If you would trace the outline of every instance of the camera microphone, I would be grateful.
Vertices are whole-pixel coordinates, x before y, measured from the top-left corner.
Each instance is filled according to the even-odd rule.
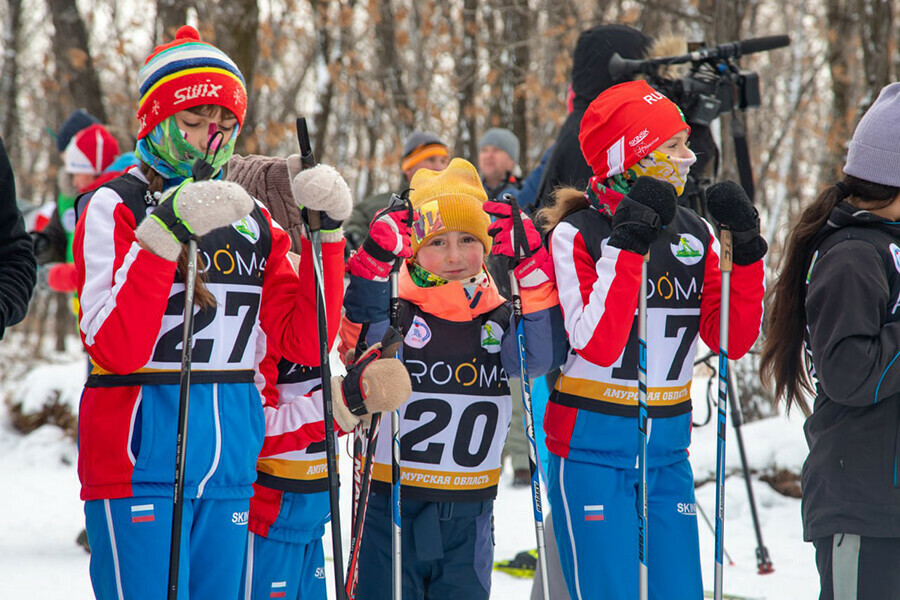
[[[791,43],[788,35],[777,35],[726,43],[712,48],[703,48],[678,58],[678,62],[726,59],[731,58],[737,58],[743,55],[767,51],[787,46]]]
[[[790,39],[788,35],[777,35],[750,39],[722,44],[711,48],[702,48],[684,55],[640,60],[622,58],[618,53],[614,53],[610,59],[608,66],[611,77],[615,80],[638,73],[653,75],[659,66],[685,63],[690,62],[710,62],[735,58],[748,54],[762,52],[784,47],[790,45]]]

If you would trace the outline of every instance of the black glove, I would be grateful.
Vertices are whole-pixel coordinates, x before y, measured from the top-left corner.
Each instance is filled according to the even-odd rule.
[[[658,237],[662,228],[671,223],[676,211],[677,194],[674,187],[669,183],[646,176],[642,176],[637,179],[627,196],[623,197],[616,208],[612,221],[613,231],[609,239],[609,244],[621,249],[643,255],[647,253],[651,245]]]
[[[767,244],[760,234],[758,212],[741,186],[731,181],[722,181],[711,186],[706,190],[707,207],[710,214],[722,227],[732,231],[733,249],[733,262],[738,265],[745,266],[753,263],[763,258],[767,251]]]

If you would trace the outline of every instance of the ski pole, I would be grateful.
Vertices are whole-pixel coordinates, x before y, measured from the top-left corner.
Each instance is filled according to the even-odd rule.
[[[712,524],[699,502],[694,501],[698,511],[707,525],[711,533],[715,536],[715,531]],[[734,562],[727,551],[723,545],[723,553],[728,562],[730,566],[734,566]]]
[[[647,481],[647,445],[648,417],[647,394],[647,302],[649,250],[644,256],[642,264],[638,311],[638,439],[638,467],[639,471],[638,488],[638,499],[641,509],[638,515],[639,567],[639,600],[648,600],[648,504]]]
[[[515,257],[510,264],[509,276],[521,380],[521,400],[524,406],[525,422],[525,434],[528,441],[528,451],[531,480],[533,511],[538,557],[541,569],[542,596],[544,600],[549,600],[549,586],[542,506],[541,486],[539,477],[537,451],[534,429],[530,384],[527,370],[526,347],[523,312],[519,284],[514,272],[519,260],[531,256],[531,250],[527,243],[521,216],[516,200],[509,194],[505,194],[503,200],[509,203],[513,222],[512,238]]]
[[[308,225],[313,251],[313,262],[315,277],[318,335],[319,340],[321,369],[327,471],[328,477],[335,588],[335,593],[338,600],[343,600],[344,594],[343,558],[339,506],[339,479],[334,430],[330,364],[329,360],[330,350],[328,341],[327,314],[325,302],[320,230],[321,226],[321,215],[318,211],[308,210]],[[304,168],[311,168],[316,164],[311,147],[305,118],[298,118],[296,122],[298,140],[301,151],[301,161]]]
[[[393,600],[402,600],[402,539],[401,516],[401,474],[400,415],[399,408],[391,413],[392,443],[391,441],[392,457],[392,595]],[[399,327],[399,287],[398,278],[400,261],[398,257],[395,262],[389,276],[390,284],[390,316],[392,327]],[[412,205],[408,198],[408,192],[404,192],[402,198],[406,203],[408,211],[408,226],[413,225],[413,212]]]
[[[725,449],[726,415],[729,375],[728,354],[730,287],[730,278],[732,267],[732,232],[723,226],[720,230],[720,242],[721,250],[720,257],[721,287],[719,345],[719,365],[718,370],[719,388],[717,412],[717,452],[716,475],[716,500],[715,563],[714,600],[722,600],[723,587],[723,565],[722,558],[724,542],[725,466]]]
[[[731,416],[741,460],[743,474],[746,486],[757,543],[756,554],[758,574],[763,575],[773,573],[774,569],[767,549],[763,542],[759,520],[749,470],[747,464],[746,454],[742,436],[741,427],[743,418],[740,401],[733,379],[728,377],[728,389],[732,397],[731,408]]]
[[[351,539],[345,588],[347,596],[350,600],[354,600],[358,578],[359,558],[371,483],[375,449],[380,429],[381,413],[375,413],[372,417],[367,436],[364,468],[360,481],[359,501],[352,524]],[[402,341],[402,337],[398,329],[390,326],[382,340],[383,358],[390,358],[394,356],[399,348]]]
[[[184,499],[184,480],[186,457],[193,334],[194,310],[194,291],[197,275],[197,240],[192,238],[188,241],[187,260],[187,271],[185,279],[185,303],[183,329],[183,343],[181,363],[178,420],[176,436],[176,458],[173,501],[173,512],[171,533],[167,600],[176,600],[178,595],[178,584]],[[192,168],[192,174],[195,181],[207,180],[213,173],[213,167],[204,159],[197,159]]]
[[[358,577],[358,561],[368,501],[376,445],[380,429],[381,413],[377,413],[372,416],[367,437],[366,454],[360,485],[359,502],[354,512],[351,535],[351,544],[345,591],[351,600],[355,597],[355,589]],[[382,341],[383,357],[388,358],[394,356],[402,341],[399,318],[399,297],[397,281],[400,263],[398,258],[392,267],[390,274],[390,293],[389,318],[390,326]],[[397,508],[392,510],[392,531],[394,526],[393,516],[396,510],[397,545],[399,550],[399,530],[400,526],[399,511],[399,443],[397,455],[394,455],[394,440],[399,438],[398,432],[393,431],[393,417],[392,420],[392,506],[396,496]],[[413,218],[413,210],[408,198],[408,191],[400,195],[393,195],[389,204],[390,208],[405,205],[408,212],[407,222],[411,225]],[[401,561],[392,561],[392,580],[392,590],[395,586],[395,582],[403,582],[397,574],[402,574]],[[396,465],[397,478],[393,477]],[[398,595],[401,588],[396,586]],[[392,551],[394,541],[392,536]]]
[[[360,495],[361,480],[363,468],[363,443],[364,437],[362,424],[358,424],[354,429],[353,436],[353,492],[351,512],[351,524],[355,524]],[[355,348],[354,361],[364,354],[368,347],[366,342],[366,338],[370,325],[370,321],[362,323]],[[354,541],[351,536],[351,556]],[[351,532],[355,531],[355,527],[351,527]]]

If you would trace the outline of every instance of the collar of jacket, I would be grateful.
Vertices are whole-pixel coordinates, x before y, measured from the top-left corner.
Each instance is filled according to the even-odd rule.
[[[831,230],[835,230],[850,226],[877,227],[896,235],[900,235],[900,222],[894,221],[889,221],[868,211],[860,209],[845,201],[841,201],[831,212],[827,222],[827,227]]]
[[[452,281],[437,287],[424,288],[416,286],[409,274],[407,266],[404,262],[400,267],[398,283],[400,297],[418,306],[426,313],[445,320],[455,322],[468,322],[483,314],[490,312],[502,304],[504,300],[500,295],[492,278],[488,275],[489,286],[479,289],[471,300],[467,298],[462,282]]]

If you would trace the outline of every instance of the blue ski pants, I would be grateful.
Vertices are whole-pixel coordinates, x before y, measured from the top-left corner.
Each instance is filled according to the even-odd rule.
[[[173,505],[172,496],[94,500],[85,502],[86,527],[91,549],[90,572],[94,592],[97,600],[158,600],[167,596]],[[247,542],[249,498],[237,499],[186,499],[183,508],[178,586],[178,600],[214,600],[238,597],[242,566]]]
[[[639,596],[638,564],[638,469],[620,469],[565,459],[551,453],[549,464],[549,498],[553,507],[554,529],[564,576],[571,600],[602,598],[608,600],[633,600]],[[703,598],[693,475],[688,460],[683,460],[674,464],[647,470],[649,599],[654,600],[699,600]]]

